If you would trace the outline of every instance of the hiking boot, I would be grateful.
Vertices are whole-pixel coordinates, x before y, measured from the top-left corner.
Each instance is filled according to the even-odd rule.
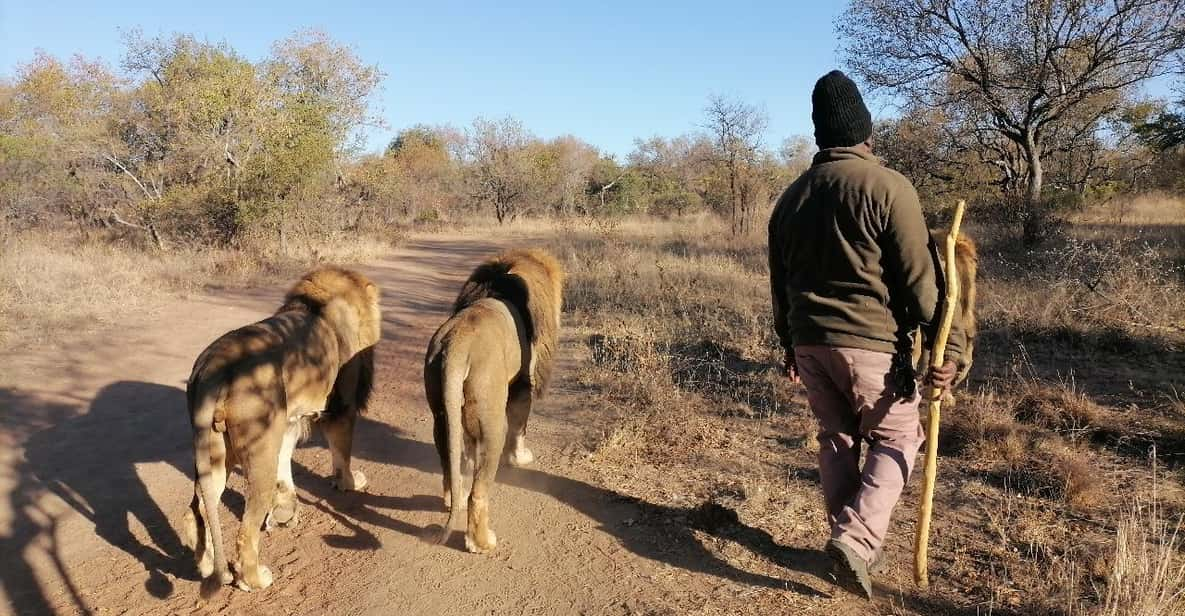
[[[835,565],[835,576],[837,584],[856,595],[862,594],[871,601],[872,597],[872,588],[868,562],[861,557],[850,547],[835,539],[831,539],[826,546],[826,551],[831,557]]]

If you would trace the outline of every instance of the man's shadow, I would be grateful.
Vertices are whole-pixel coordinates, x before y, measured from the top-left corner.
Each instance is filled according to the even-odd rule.
[[[25,444],[28,472],[44,488],[55,494],[94,524],[96,535],[135,558],[150,575],[144,586],[156,598],[168,597],[174,589],[169,576],[196,581],[196,569],[166,515],[156,503],[135,469],[139,463],[165,462],[192,477],[192,441],[183,389],[145,382],[119,381],[104,387],[92,401],[88,412],[65,420],[32,435]],[[140,541],[130,527],[129,514],[147,529],[148,542]]]

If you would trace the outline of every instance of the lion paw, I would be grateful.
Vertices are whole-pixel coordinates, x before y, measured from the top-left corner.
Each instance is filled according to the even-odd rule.
[[[267,515],[265,519],[265,528],[269,530],[276,527],[291,528],[296,526],[298,519],[298,510],[295,501],[288,503],[277,503]]]
[[[476,554],[487,553],[495,549],[497,542],[496,534],[491,530],[489,530],[485,533],[485,537],[479,537],[470,533],[466,533],[465,540],[466,549],[470,552]]]
[[[368,481],[363,472],[356,470],[351,470],[348,476],[340,472],[336,473],[333,482],[334,487],[340,491],[362,491],[367,487]]]
[[[273,582],[273,575],[269,568],[263,565],[259,565],[254,575],[243,575],[237,580],[236,585],[239,589],[248,592],[255,590],[262,590],[268,588]]]
[[[203,552],[197,563],[198,570],[201,578],[204,579],[213,575],[215,567],[213,558],[209,550]],[[232,580],[228,579],[223,581],[223,586]]]
[[[532,451],[524,446],[514,450],[508,458],[510,465],[514,467],[523,467],[529,465],[535,461],[535,457]]]

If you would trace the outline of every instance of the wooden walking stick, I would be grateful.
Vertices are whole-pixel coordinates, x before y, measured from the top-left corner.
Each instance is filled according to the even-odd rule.
[[[927,551],[936,475],[937,453],[941,406],[941,390],[932,387],[928,393],[929,414],[926,435],[926,451],[923,489],[915,545],[915,582],[922,588],[928,588]],[[957,204],[950,232],[946,238],[945,253],[946,292],[942,318],[931,352],[930,367],[939,368],[944,364],[946,346],[958,302],[959,286],[955,250],[966,202],[960,200]]]

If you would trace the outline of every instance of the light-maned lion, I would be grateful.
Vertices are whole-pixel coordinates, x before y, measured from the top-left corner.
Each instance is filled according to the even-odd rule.
[[[963,352],[956,363],[958,372],[953,385],[957,385],[965,381],[971,369],[977,332],[976,301],[977,268],[978,262],[977,248],[972,238],[962,231],[956,242],[955,253],[959,286],[958,304],[955,313],[953,326],[961,328],[965,332],[966,340]],[[915,336],[914,353],[914,365],[920,370],[924,370],[929,361],[929,349],[923,349],[921,335]],[[938,254],[945,268],[945,248],[948,231],[931,231],[931,236],[938,250]]]
[[[472,488],[468,498],[468,525],[464,544],[470,552],[481,553],[494,549],[497,540],[489,521],[489,496],[502,454],[515,466],[530,464],[535,458],[525,443],[526,426],[533,398],[542,397],[549,379],[553,355],[558,341],[564,275],[560,264],[547,252],[533,249],[507,251],[481,264],[467,280],[454,304],[453,315],[440,327],[430,341],[425,360],[425,393],[434,418],[434,440],[442,463],[444,501],[450,515],[438,541],[443,544],[450,535],[464,501],[461,470],[463,453],[475,463]]]
[[[358,414],[366,407],[373,382],[373,349],[380,337],[379,289],[363,275],[341,268],[323,267],[306,274],[287,294],[281,307],[272,317],[222,335],[197,357],[186,391],[194,435],[196,476],[194,496],[186,516],[186,535],[194,550],[202,580],[202,595],[207,598],[232,581],[243,590],[264,589],[272,583],[272,572],[258,560],[261,524],[290,526],[296,519],[296,498],[291,469],[292,450],[313,419],[325,434],[333,460],[335,483],[339,489],[363,489],[366,482],[363,474],[350,468],[353,428]],[[230,466],[241,463],[247,482],[245,510],[237,541],[236,575],[231,575],[223,550],[218,510]]]

